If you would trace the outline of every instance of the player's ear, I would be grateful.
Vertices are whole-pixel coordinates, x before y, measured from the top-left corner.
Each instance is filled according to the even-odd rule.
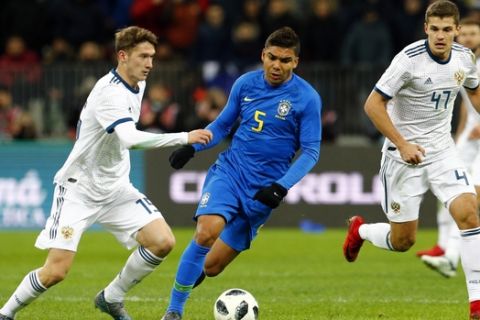
[[[261,61],[264,62],[266,52],[265,54],[265,49],[266,48],[262,49],[261,57]]]
[[[117,54],[118,61],[121,62],[125,62],[127,58],[127,54],[126,51],[122,50],[120,50]]]

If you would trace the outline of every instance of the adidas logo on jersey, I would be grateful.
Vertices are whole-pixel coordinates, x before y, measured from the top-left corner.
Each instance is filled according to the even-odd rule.
[[[430,77],[428,77],[426,81],[424,83],[425,85],[429,84],[433,84],[433,83]]]

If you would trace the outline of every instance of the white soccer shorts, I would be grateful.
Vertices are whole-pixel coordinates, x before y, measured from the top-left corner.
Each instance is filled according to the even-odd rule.
[[[50,216],[47,220],[46,225],[37,238],[35,246],[41,249],[55,248],[76,251],[83,232],[93,224],[98,223],[114,235],[123,246],[130,249],[138,245],[136,238],[138,230],[154,220],[163,217],[157,208],[149,201],[147,197],[129,184],[118,191],[110,201],[105,203],[95,203],[86,201],[74,188],[57,185],[55,188]]]
[[[461,159],[464,163],[469,172],[472,177],[472,183],[477,186],[480,186],[480,140],[469,140],[462,135],[458,141],[457,148],[459,155]]]
[[[380,171],[380,178],[383,185],[384,192],[382,198],[382,207],[389,221],[396,222],[404,222],[417,220],[419,216],[419,210],[421,202],[425,193],[430,189],[439,200],[447,207],[458,196],[464,193],[476,193],[471,177],[459,157],[454,154],[444,159],[439,160],[435,162],[422,165],[408,165],[384,156],[382,158],[382,163]]]

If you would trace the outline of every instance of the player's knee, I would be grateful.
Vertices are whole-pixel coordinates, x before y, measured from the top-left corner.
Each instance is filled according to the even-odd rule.
[[[202,246],[207,247],[211,247],[215,241],[217,237],[216,235],[210,232],[206,229],[201,229],[196,231],[195,238],[196,243]]]
[[[152,241],[151,247],[146,249],[148,249],[154,254],[159,257],[164,257],[168,255],[174,247],[176,242],[175,238],[172,233],[167,235],[165,235],[158,237]]]
[[[40,276],[40,280],[43,286],[47,287],[47,288],[52,286],[62,281],[66,278],[67,275],[69,270],[64,268],[44,268],[41,272]]]
[[[414,245],[416,240],[414,236],[406,236],[408,237],[404,237],[394,240],[396,241],[392,241],[392,245],[395,250],[396,251],[403,252],[407,251]]]
[[[205,265],[204,268],[205,275],[209,277],[214,277],[218,275],[224,270],[224,266],[217,264],[214,264],[210,265]]]

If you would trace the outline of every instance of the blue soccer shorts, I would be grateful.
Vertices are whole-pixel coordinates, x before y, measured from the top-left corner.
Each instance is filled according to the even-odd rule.
[[[241,185],[240,179],[236,179],[224,171],[216,165],[213,165],[208,172],[203,187],[202,196],[197,209],[195,217],[214,214],[222,216],[226,220],[226,225],[220,236],[224,242],[236,251],[240,252],[250,248],[250,245],[256,236],[260,227],[267,221],[273,209],[252,198],[252,194],[255,194],[256,190],[250,190],[246,187]]]

